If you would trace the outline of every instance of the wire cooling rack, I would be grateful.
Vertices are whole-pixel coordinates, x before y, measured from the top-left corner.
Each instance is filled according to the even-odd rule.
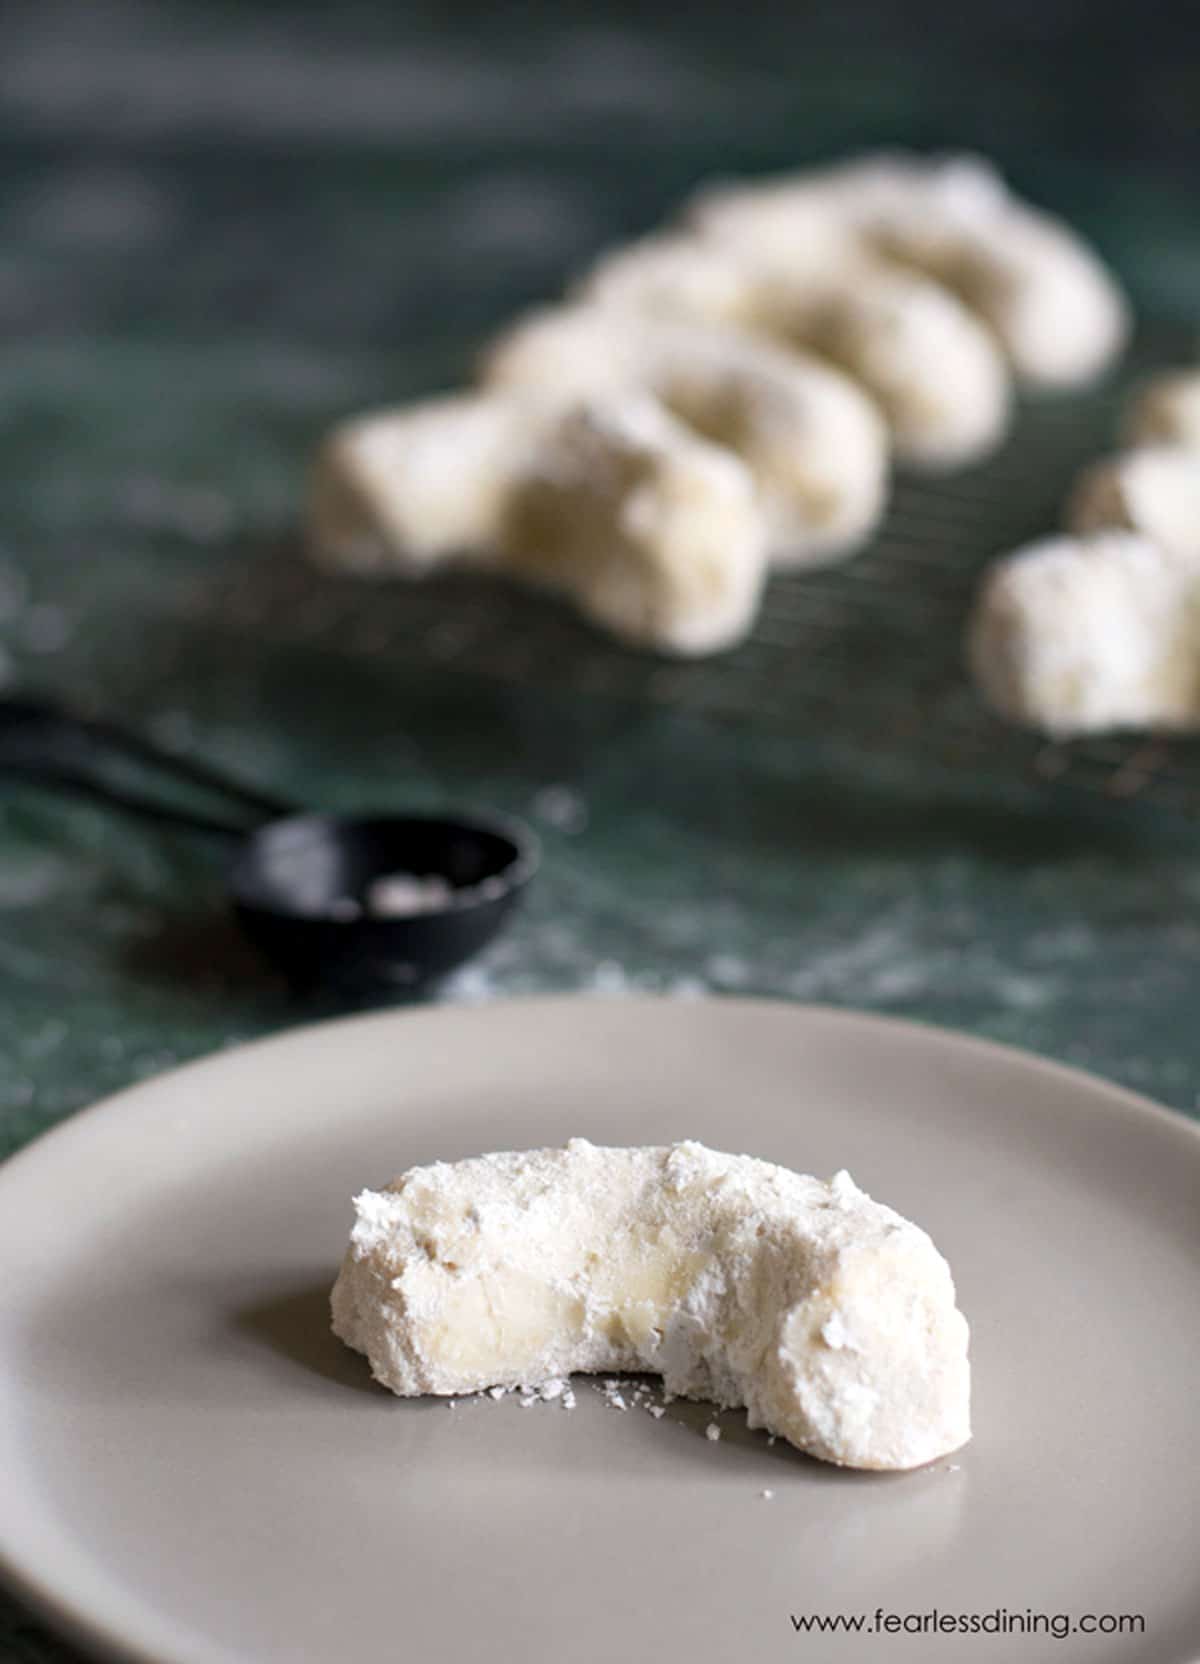
[[[1083,394],[1026,400],[1006,446],[984,465],[947,477],[900,477],[883,528],[870,547],[846,563],[775,578],[751,638],[734,651],[704,661],[667,661],[626,651],[580,625],[564,607],[492,581],[454,573],[429,582],[377,587],[314,578],[291,553],[215,596],[222,629],[257,628],[269,617],[274,635],[347,653],[404,657],[409,664],[541,691],[668,706],[697,714],[820,734],[862,747],[919,750],[931,759],[1009,778],[1031,774],[1113,798],[1144,795],[1165,806],[1200,812],[1200,743],[1142,736],[1053,744],[1005,726],[985,710],[967,681],[961,658],[962,629],[981,570],[993,556],[1055,530],[1075,471],[1116,444],[1121,406],[1132,385],[1149,372],[1192,357],[1192,341],[1181,328],[1145,328],[1118,375]]]

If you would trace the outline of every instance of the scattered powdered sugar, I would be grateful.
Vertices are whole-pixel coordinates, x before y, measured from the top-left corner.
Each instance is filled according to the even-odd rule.
[[[733,987],[743,987],[751,980],[752,973],[751,966],[743,959],[729,953],[716,953],[708,959],[705,966],[705,974],[716,986]]]
[[[442,998],[467,1003],[479,1003],[512,994],[541,992],[569,988],[599,996],[621,996],[639,992],[658,992],[677,1000],[697,1000],[709,995],[711,985],[700,975],[686,972],[679,974],[630,967],[612,958],[597,959],[585,931],[578,931],[556,918],[549,923],[525,922],[519,939],[511,935],[498,941],[480,958],[446,979],[441,986]]]
[[[552,1378],[542,1383],[527,1383],[514,1387],[497,1384],[485,1389],[476,1396],[479,1401],[486,1398],[496,1402],[515,1394],[522,1409],[528,1409],[537,1404],[555,1403],[568,1410],[575,1409],[577,1400],[569,1380],[562,1378]]]
[[[467,1003],[481,1003],[495,997],[500,991],[494,976],[485,964],[476,963],[465,966],[444,982],[441,990],[443,997]]]
[[[593,1389],[609,1407],[623,1412],[632,1409],[644,1409],[656,1420],[662,1419],[666,1411],[654,1387],[641,1380],[613,1378],[598,1378],[591,1382]]]
[[[34,1102],[36,1090],[34,1083],[26,1078],[9,1082],[0,1082],[0,1107],[25,1108]]]
[[[17,910],[36,906],[50,899],[69,874],[69,864],[64,860],[52,855],[32,854],[23,860],[18,856],[6,861],[0,872],[0,911]]]
[[[1026,1021],[1061,1005],[1074,986],[1069,960],[1087,947],[1087,933],[1042,931],[1030,953],[1006,954],[1003,943],[975,929],[973,911],[945,907],[934,920],[909,897],[895,902],[869,923],[828,940],[822,927],[750,940],[747,916],[732,907],[718,908],[711,920],[671,906],[652,914],[646,932],[655,942],[619,958],[606,938],[601,949],[586,921],[564,922],[562,909],[546,920],[527,913],[517,933],[497,942],[477,961],[442,984],[443,998],[475,1003],[511,995],[569,989],[597,996],[624,997],[649,991],[683,1001],[752,990],[757,994],[884,1009],[922,1001],[970,1001],[987,1012],[990,1020]],[[965,879],[955,869],[944,881],[955,897]]]
[[[51,1019],[27,1036],[24,1045],[25,1055],[32,1059],[41,1059],[49,1056],[59,1048],[67,1037],[69,1031],[66,1023],[58,1019]]]
[[[533,801],[533,813],[548,825],[568,835],[576,835],[585,830],[588,823],[589,814],[586,802],[578,792],[565,785],[555,784],[544,787],[535,794]]]
[[[621,994],[629,989],[629,979],[624,969],[616,961],[602,961],[596,965],[591,978],[591,986],[594,992],[605,994]]]
[[[522,1409],[529,1408],[538,1403],[559,1403],[561,1407],[569,1410],[575,1408],[576,1398],[569,1381],[563,1378],[552,1378],[544,1383],[523,1385],[520,1389],[520,1404]],[[491,1389],[491,1396],[496,1396],[495,1389]]]
[[[1035,1010],[1044,1006],[1053,992],[1053,986],[1046,978],[1025,974],[1002,973],[996,976],[995,989],[997,999],[1004,1004],[1022,1010]]]
[[[590,1377],[587,1383],[607,1407],[622,1413],[643,1409],[656,1421],[661,1421],[667,1413],[660,1392],[643,1380],[613,1377]],[[495,1384],[477,1395],[478,1400],[488,1399],[496,1403],[515,1394],[521,1409],[526,1410],[540,1404],[556,1404],[567,1410],[575,1410],[578,1399],[570,1380],[562,1377],[554,1377],[544,1382],[513,1387]],[[705,1426],[706,1442],[719,1442],[722,1437],[722,1428],[714,1419]],[[766,1489],[759,1494],[768,1501],[775,1496],[774,1490]],[[452,1410],[458,1406],[459,1399],[449,1399],[446,1406]],[[776,1435],[767,1436],[767,1445],[775,1445]],[[958,1471],[958,1464],[953,1464],[943,1471]]]

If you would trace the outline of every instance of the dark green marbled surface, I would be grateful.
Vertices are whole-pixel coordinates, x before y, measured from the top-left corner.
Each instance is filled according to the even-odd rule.
[[[546,868],[509,936],[442,992],[464,1000],[556,989],[753,992],[873,1008],[950,1024],[1083,1064],[1193,1114],[1200,1089],[1200,849],[1188,819],[1035,781],[1027,747],[955,767],[939,741],[944,703],[961,704],[952,646],[867,639],[815,688],[847,679],[847,709],[809,701],[797,671],[795,708],[731,726],[699,715],[711,692],[752,686],[773,629],[787,640],[804,597],[798,580],[776,589],[763,641],[719,668],[668,678],[597,641],[543,605],[456,588],[378,597],[306,577],[295,560],[294,519],[305,454],[327,423],[353,408],[438,387],[460,374],[479,335],[604,243],[647,225],[695,178],[716,168],[765,167],[881,140],[978,144],[998,156],[1026,188],[1079,219],[1120,267],[1145,313],[1175,320],[1180,343],[1200,316],[1195,64],[1144,28],[1086,27],[1073,7],[911,12],[906,33],[886,7],[816,7],[802,19],[606,12],[385,9],[165,5],[4,7],[0,102],[0,668],[7,680],[90,700],[164,738],[320,805],[482,803],[530,816],[546,840]],[[179,1061],[337,1008],[292,997],[240,942],[225,917],[213,851],[19,788],[0,786],[0,1145],[6,1152],[91,1100]],[[1000,463],[942,585],[952,597],[994,545],[1043,528],[1078,456],[1103,443],[1112,407],[1093,401],[1076,426],[1068,403],[1055,419],[1060,440],[1034,479]],[[0,1657],[35,1664],[74,1656],[10,1603],[0,1602]],[[926,569],[933,618],[940,577]]]

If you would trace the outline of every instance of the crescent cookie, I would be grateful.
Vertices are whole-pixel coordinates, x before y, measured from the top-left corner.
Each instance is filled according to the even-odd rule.
[[[602,1148],[577,1138],[563,1148],[497,1154],[412,1169],[381,1191],[365,1191],[355,1200],[356,1222],[332,1299],[334,1333],[368,1358],[375,1378],[401,1396],[460,1393],[539,1382],[575,1371],[644,1370],[661,1373],[667,1394],[747,1407],[749,1419],[822,1460],[859,1468],[908,1469],[955,1450],[970,1438],[968,1336],[947,1264],[924,1231],[862,1193],[844,1172],[827,1183],[742,1155],[720,1154],[693,1142],[651,1148]]]

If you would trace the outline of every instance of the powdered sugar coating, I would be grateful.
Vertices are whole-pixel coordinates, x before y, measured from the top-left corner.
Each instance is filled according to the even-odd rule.
[[[811,352],[828,359],[861,384],[885,413],[898,458],[917,467],[959,467],[993,449],[1007,428],[1010,404],[1010,376],[991,334],[949,290],[917,273],[873,259],[863,250],[856,256],[792,234],[780,250],[760,237],[706,236],[693,230],[644,239],[605,257],[577,292],[586,303],[625,312],[742,328],[798,353]]]
[[[494,341],[481,367],[485,384],[492,390],[591,395],[633,388],[654,395],[679,421],[738,455],[754,479],[768,524],[772,563],[781,566],[804,564],[850,553],[875,529],[884,508],[888,469],[886,430],[876,407],[853,380],[828,365],[732,329],[597,306],[549,308],[527,315]]]
[[[1085,469],[1075,484],[1067,512],[1067,527],[1080,535],[1107,528],[1123,528],[1142,533],[1167,551],[1200,566],[1200,453],[1173,444],[1140,447],[1102,459]]]
[[[732,451],[710,442],[675,419],[647,393],[620,383],[588,392],[570,387],[447,397],[359,419],[334,433],[319,456],[313,478],[309,532],[314,557],[327,566],[364,573],[421,576],[450,563],[466,562],[551,589],[600,626],[634,644],[688,656],[728,647],[745,635],[757,611],[766,566],[767,524],[749,471]]]
[[[575,1371],[630,1370],[660,1372],[667,1394],[747,1407],[749,1419],[825,1460],[858,1467],[909,1468],[956,1449],[970,1436],[966,1321],[956,1309],[950,1270],[925,1233],[863,1194],[844,1173],[827,1183],[752,1158],[720,1154],[691,1141],[667,1147],[612,1149],[573,1139],[565,1148],[498,1154],[411,1170],[383,1191],[360,1194],[348,1253],[331,1298],[335,1333],[368,1356],[375,1378],[401,1395],[460,1393],[565,1377]],[[832,1347],[823,1332],[831,1323],[842,1344]]]
[[[329,436],[315,459],[310,484],[308,533],[311,555],[323,565],[364,575],[423,575],[452,560],[488,564],[513,473],[533,450],[546,419],[539,402],[465,395],[442,396],[392,410],[374,411],[338,426]]]
[[[757,610],[766,569],[767,531],[749,472],[736,455],[701,438],[673,418],[657,401],[642,393],[626,392],[583,403],[546,428],[537,457],[514,477],[497,537],[504,572],[566,594],[584,614],[628,642],[687,656],[731,646],[747,633]]]
[[[1129,328],[1128,308],[1120,289],[1095,253],[1063,221],[1035,209],[1011,193],[999,173],[982,158],[970,155],[929,156],[885,151],[829,167],[702,191],[690,206],[691,221],[705,234],[760,247],[777,257],[793,245],[806,270],[811,268],[811,246],[848,247],[920,272],[949,288],[982,318],[1000,342],[1018,376],[1031,383],[1059,387],[1075,386],[1100,372],[1123,347]]]
[[[1110,531],[1084,538],[1056,537],[1032,544],[993,564],[983,585],[968,629],[968,655],[975,677],[988,700],[1005,716],[1060,736],[1123,728],[1193,729],[1200,726],[1200,566],[1133,532]]]

